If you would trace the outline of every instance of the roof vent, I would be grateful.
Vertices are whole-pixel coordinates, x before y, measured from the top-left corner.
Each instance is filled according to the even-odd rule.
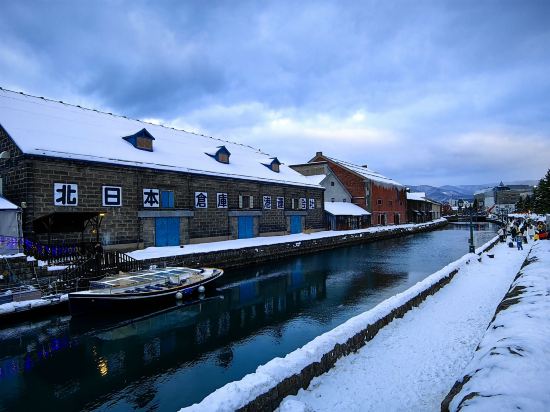
[[[153,152],[153,141],[155,138],[144,128],[133,135],[123,137],[123,139],[127,141],[131,144],[138,149]]]
[[[279,173],[280,169],[280,165],[283,164],[276,158],[278,157],[272,157],[274,158],[270,158],[271,162],[264,165],[274,172]]]
[[[323,156],[323,155],[322,151],[318,151],[320,152],[316,152],[316,157],[318,157]]]
[[[366,164],[362,165],[363,168],[368,169],[368,165]]]
[[[217,161],[221,163],[228,164],[229,164],[229,158],[231,154],[225,146],[218,146],[216,152],[212,153],[205,153],[209,156],[212,157]]]

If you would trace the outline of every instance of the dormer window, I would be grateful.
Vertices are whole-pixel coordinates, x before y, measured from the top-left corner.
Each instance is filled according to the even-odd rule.
[[[155,138],[144,128],[133,135],[123,137],[123,139],[127,141],[131,144],[136,148],[142,150],[149,151],[153,152],[153,141]]]
[[[267,164],[263,164],[271,170],[277,173],[279,173],[280,169],[280,165],[283,164],[275,157],[273,158],[271,158],[271,162]]]
[[[214,153],[205,153],[208,155],[213,158],[217,161],[221,163],[228,164],[229,162],[229,158],[231,154],[227,149],[225,146],[221,146],[217,147],[217,151]]]

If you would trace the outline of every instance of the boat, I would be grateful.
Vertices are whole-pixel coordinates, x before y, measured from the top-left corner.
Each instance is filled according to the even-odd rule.
[[[69,293],[68,297],[71,315],[91,315],[108,312],[114,314],[145,311],[152,308],[158,308],[163,304],[174,303],[178,300],[185,299],[197,294],[203,290],[204,286],[214,281],[223,275],[223,270],[216,268],[205,268],[195,269],[184,267],[170,267],[160,268],[152,266],[148,269],[109,276],[97,281],[90,281],[90,285],[88,290]]]

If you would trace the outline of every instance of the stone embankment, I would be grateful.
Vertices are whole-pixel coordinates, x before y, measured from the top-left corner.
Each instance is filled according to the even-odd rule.
[[[343,234],[319,237],[316,232],[310,235],[303,235],[298,241],[275,243],[239,248],[216,250],[198,253],[184,254],[173,256],[143,259],[146,264],[159,264],[166,263],[170,265],[196,267],[221,267],[225,269],[238,267],[275,260],[292,256],[306,254],[385,239],[389,239],[417,233],[432,231],[444,226],[448,223],[444,218],[431,222],[414,225],[409,224],[405,225],[372,228],[363,230],[356,230]],[[312,238],[307,240],[308,236]]]

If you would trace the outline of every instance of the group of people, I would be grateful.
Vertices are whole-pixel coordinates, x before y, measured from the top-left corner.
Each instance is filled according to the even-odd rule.
[[[518,220],[516,219],[505,225],[500,228],[497,233],[499,235],[501,242],[505,242],[508,234],[511,236],[510,247],[513,247],[513,242],[515,242],[518,250],[523,250],[522,243],[528,243],[528,239],[534,240],[538,240],[541,234],[546,233],[546,228],[544,222],[534,222],[530,219],[524,220]]]

